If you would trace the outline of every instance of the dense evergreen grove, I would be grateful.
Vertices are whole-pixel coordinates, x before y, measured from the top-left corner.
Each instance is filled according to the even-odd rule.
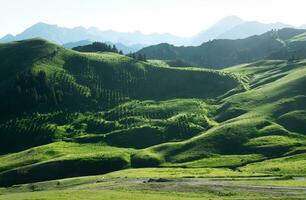
[[[80,46],[73,48],[73,50],[81,52],[110,52],[117,53],[123,55],[123,53],[120,49],[119,51],[115,45],[109,45],[105,43],[99,42],[95,42],[93,43],[88,45],[82,46]],[[147,61],[146,55],[141,53],[130,53],[126,55],[126,56],[130,57],[136,60],[143,61]]]
[[[121,50],[120,52],[115,45],[109,45],[105,43],[99,42],[93,42],[93,43],[88,45],[82,46],[80,46],[73,48],[73,50],[83,52],[111,52],[116,53],[123,54]]]
[[[146,55],[141,53],[130,53],[126,55],[134,59],[141,61],[147,61]]]
[[[172,60],[166,61],[169,66],[174,67],[197,67],[199,66],[193,63],[191,63],[181,59],[175,59],[177,60]]]
[[[52,106],[56,105],[60,103],[62,99],[63,93],[56,85],[52,85],[47,79],[46,73],[43,71],[39,71],[37,74],[30,70],[24,71],[26,72],[17,73],[13,81],[13,83],[5,92],[1,94],[1,100],[0,108],[2,115],[2,117],[8,114],[13,114],[20,113],[23,111],[29,110],[36,106],[43,105],[48,105]]]

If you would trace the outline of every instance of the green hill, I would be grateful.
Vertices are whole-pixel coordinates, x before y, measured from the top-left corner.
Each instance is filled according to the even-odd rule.
[[[167,143],[141,150],[133,154],[132,159],[137,160],[141,167],[148,166],[191,167],[227,167],[233,169],[248,170],[254,172],[264,172],[268,174],[297,175],[306,173],[298,168],[301,165],[305,165],[306,161],[301,157],[306,150],[305,146],[306,142],[305,115],[305,104],[306,92],[304,88],[306,81],[306,61],[301,61],[293,64],[286,61],[261,61],[256,63],[246,64],[226,69],[226,71],[239,74],[247,80],[248,90],[244,92],[226,97],[218,102],[217,110],[211,118],[219,124],[199,135],[181,142],[171,143]],[[283,161],[292,157],[299,158],[289,163]],[[276,166],[271,165],[264,167],[267,163],[272,163]]]
[[[214,98],[240,85],[239,78],[226,73],[206,70],[194,69],[176,69],[159,67],[135,60],[121,55],[110,53],[88,53],[83,54],[62,48],[42,40],[27,40],[0,46],[1,65],[1,80],[0,84],[2,97],[1,108],[2,117],[10,113],[20,113],[26,111],[34,111],[48,109],[60,109],[65,108],[73,111],[78,110],[103,110],[117,105],[130,99],[153,100],[164,100],[174,98]],[[21,97],[24,101],[19,101]]]
[[[305,43],[303,37],[305,34],[305,30],[287,28],[279,30],[273,30],[263,34],[249,37],[244,39],[233,40],[225,39],[219,39],[207,42],[199,46],[193,47],[184,46],[178,47],[168,44],[160,44],[144,48],[137,53],[141,54],[145,54],[148,59],[153,59],[170,61],[181,60],[192,65],[197,65],[195,66],[215,69],[219,69],[239,64],[252,62],[263,59],[279,59],[286,60],[293,56],[297,58],[306,58]]]
[[[113,53],[82,53],[65,49],[43,40],[34,39],[0,45],[0,100],[1,116],[0,127],[0,185],[5,186],[71,177],[102,174],[129,168],[165,167],[172,168],[201,168],[216,171],[224,176],[228,173],[237,176],[241,175],[286,176],[305,176],[305,170],[298,170],[297,166],[306,164],[303,156],[306,150],[305,107],[306,60],[264,60],[232,67],[221,71],[193,68],[175,68],[153,62],[141,62],[125,56]],[[284,34],[281,38],[285,40],[293,36]],[[128,171],[122,171],[125,177],[131,175]],[[146,173],[146,169],[140,169],[139,173]]]
[[[231,90],[235,91],[244,90],[243,84],[239,77],[229,73],[191,68],[173,68],[161,67],[138,61],[122,55],[111,53],[80,53],[65,49],[43,40],[34,39],[1,45],[0,50],[2,78],[0,83],[1,95],[0,153],[4,154],[11,152],[18,152],[33,147],[58,141],[73,142],[77,144],[98,143],[103,146],[108,145],[135,148],[143,148],[169,141],[190,138],[209,128],[215,124],[208,116],[215,109],[203,101],[216,98]],[[35,162],[25,161],[21,166],[26,166],[31,163],[30,168],[40,165],[41,160],[39,159]],[[46,155],[47,167],[52,160],[60,158]],[[7,176],[14,172],[6,171],[3,176]],[[85,174],[97,173],[89,169]],[[60,177],[71,176],[73,175],[63,173]],[[82,158],[72,159],[73,164]],[[15,168],[5,167],[5,169],[16,170]],[[129,166],[129,162],[121,166],[123,167]],[[60,164],[66,162],[60,159]],[[36,175],[31,175],[34,181]],[[82,175],[78,171],[74,174]],[[199,106],[204,110],[198,110]],[[172,134],[173,130],[178,133]]]

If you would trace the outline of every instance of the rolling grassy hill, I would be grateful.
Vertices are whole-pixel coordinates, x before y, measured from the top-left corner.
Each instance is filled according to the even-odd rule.
[[[63,105],[73,110],[78,110],[94,108],[94,110],[101,110],[115,106],[122,102],[130,99],[149,100],[163,100],[175,98],[214,98],[224,93],[241,85],[239,78],[229,73],[196,69],[176,69],[160,67],[137,61],[127,57],[116,54],[108,53],[102,53],[98,54],[92,53],[83,54],[68,50],[42,40],[28,40],[0,46],[1,66],[1,95],[5,95],[6,98],[0,98],[3,100],[1,110],[2,116],[6,116],[8,112],[2,110],[12,107],[21,106],[15,111],[20,113],[20,109],[34,110],[47,108],[50,109],[59,108]],[[18,101],[16,97],[21,97],[27,100],[22,102]]]
[[[176,143],[169,143],[156,146],[137,152],[136,157],[148,157],[152,154],[156,158],[162,159],[166,165],[176,163],[174,166],[197,166],[208,167],[213,160],[212,166],[240,167],[249,163],[277,157],[290,156],[293,154],[305,152],[305,118],[303,114],[305,109],[305,91],[304,87],[306,79],[305,72],[305,61],[297,62],[293,64],[286,61],[263,61],[255,63],[237,66],[225,70],[239,74],[246,79],[249,88],[247,91],[224,98],[217,103],[220,105],[212,119],[219,124],[200,135],[184,141]],[[234,157],[226,155],[235,155],[239,158],[237,162],[231,163]],[[293,167],[291,169],[293,174],[301,171]],[[282,169],[281,167],[277,173],[281,173]],[[298,161],[305,164],[305,160]],[[257,168],[252,168],[255,172]]]
[[[0,185],[3,186],[87,175],[96,175],[116,171],[122,177],[127,176],[152,177],[154,173],[162,175],[161,169],[169,169],[163,177],[172,176],[171,171],[180,170],[178,177],[183,177],[185,168],[186,176],[205,177],[211,172],[211,176],[306,176],[305,171],[298,168],[306,164],[304,155],[306,151],[305,106],[306,60],[264,60],[232,67],[221,71],[193,68],[174,68],[154,62],[141,62],[128,57],[112,53],[81,53],[66,49],[40,39],[34,39],[0,45],[0,95],[1,99],[0,144]],[[191,172],[204,170],[198,175]],[[287,39],[293,36],[280,36]],[[158,169],[145,169],[151,166]]]
[[[70,143],[83,144],[96,144],[116,146],[124,148],[140,149],[169,141],[178,141],[190,138],[217,124],[210,117],[211,113],[215,112],[215,107],[206,103],[205,99],[209,101],[228,92],[236,92],[244,89],[244,85],[238,76],[231,73],[192,68],[170,68],[137,61],[131,58],[112,53],[80,53],[65,49],[43,40],[34,39],[0,45],[2,75],[1,73],[1,122],[0,126],[1,148],[1,154],[21,151],[33,147],[60,141],[65,142],[60,144],[64,147]],[[3,182],[13,174],[26,170],[31,177],[41,177],[34,171],[63,164],[64,171],[70,163],[77,163],[81,160],[93,166],[96,162],[90,163],[91,157],[86,154],[84,159],[75,157],[64,159],[61,152],[56,153],[55,147],[46,145],[53,150],[35,149],[30,151],[43,151],[46,159],[30,159],[11,168],[9,164],[1,170]],[[82,174],[77,171],[69,175],[65,173],[54,174],[50,177],[35,178],[30,180],[39,180],[78,175]],[[121,169],[130,166],[130,160],[122,158]],[[108,155],[103,153],[98,155],[97,161],[108,159]],[[87,169],[88,174],[96,174],[95,169]],[[121,159],[110,153],[111,159]],[[83,146],[78,147],[82,153]]]

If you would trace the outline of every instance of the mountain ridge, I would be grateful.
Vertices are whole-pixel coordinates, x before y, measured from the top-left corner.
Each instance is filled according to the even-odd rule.
[[[146,47],[137,52],[146,55],[148,59],[167,60],[174,60],[181,59],[189,63],[196,65],[200,67],[216,69],[225,68],[233,65],[256,61],[259,59],[281,59],[286,60],[293,56],[294,57],[303,59],[306,56],[304,48],[305,44],[303,39],[306,30],[302,29],[284,28],[284,29],[269,31],[261,35],[256,35],[243,39],[238,39],[234,40],[228,39],[218,39],[207,42],[199,46],[183,46],[179,47],[165,43]]]
[[[118,32],[110,30],[102,31],[95,27],[85,28],[81,26],[73,28],[67,28],[56,25],[40,22],[31,26],[21,33],[14,36],[14,41],[19,40],[30,39],[36,37],[40,37],[47,40],[54,42],[58,44],[62,44],[72,42],[76,42],[82,40],[106,41],[118,43],[123,42],[128,45],[133,44],[141,43],[148,44],[146,40],[150,42],[149,44],[154,43],[160,43],[162,37],[169,38],[174,41],[177,37],[167,33],[163,34],[151,33],[153,34],[143,34],[138,31],[132,32]],[[4,43],[12,41],[10,37],[7,37],[0,39],[0,42]]]
[[[253,22],[245,21],[236,16],[230,16],[222,19],[212,26],[191,37],[180,37],[168,33],[160,34],[153,33],[151,34],[144,34],[138,31],[132,32],[120,32],[108,30],[104,31],[94,27],[85,28],[81,26],[73,28],[67,28],[52,24],[48,24],[40,22],[30,27],[21,33],[14,36],[10,35],[7,35],[0,39],[0,43],[2,43],[19,40],[30,39],[35,37],[39,37],[62,45],[66,43],[76,42],[84,40],[98,41],[102,42],[121,43],[126,46],[138,44],[143,45],[152,45],[160,43],[170,43],[176,45],[199,45],[210,40],[217,39],[239,39],[251,36],[252,35],[261,34],[272,29],[275,29],[287,27],[293,27],[293,26],[280,23],[275,23],[269,24],[257,22]]]

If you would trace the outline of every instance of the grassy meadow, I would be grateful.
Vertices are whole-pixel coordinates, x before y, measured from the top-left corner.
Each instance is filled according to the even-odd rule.
[[[114,53],[82,53],[66,49],[46,41],[38,39],[0,44],[0,199],[133,199],[257,199],[306,199],[306,119],[305,115],[306,105],[306,61],[302,59],[293,61],[285,60],[263,60],[235,66],[221,70],[202,69],[191,67],[171,67],[166,61],[152,60],[145,62]],[[302,40],[303,35],[293,37],[291,41]]]

